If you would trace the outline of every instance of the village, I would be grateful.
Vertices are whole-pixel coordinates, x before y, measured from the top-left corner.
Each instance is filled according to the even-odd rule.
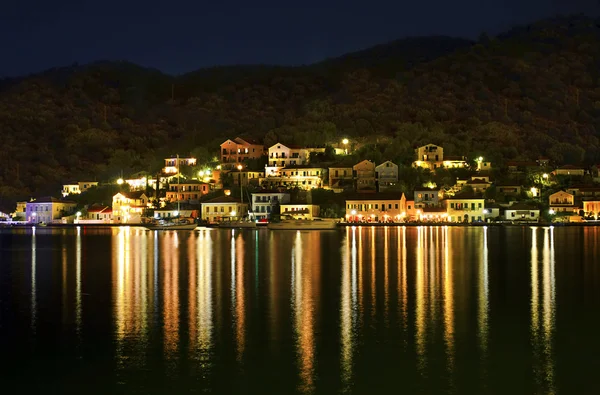
[[[347,139],[326,148],[309,148],[277,143],[269,147],[252,140],[238,137],[221,143],[217,164],[213,168],[198,166],[196,158],[175,156],[164,159],[164,167],[159,174],[117,178],[109,182],[81,181],[64,183],[60,196],[40,197],[18,203],[14,212],[3,217],[5,221],[20,224],[141,224],[148,218],[193,217],[198,223],[215,224],[243,219],[264,223],[284,217],[309,220],[320,217],[338,218],[340,222],[353,224],[454,223],[471,224],[501,222],[519,223],[596,221],[600,211],[600,170],[598,166],[587,168],[571,165],[557,165],[544,158],[528,161],[508,162],[498,169],[483,157],[447,156],[442,146],[429,144],[416,148],[411,168],[423,177],[424,182],[407,192],[397,164],[388,160],[378,164],[366,159],[353,163],[347,162],[354,145]],[[112,196],[112,202],[94,201],[80,198],[101,189]],[[444,172],[463,175],[441,185],[435,182],[435,175]],[[260,168],[248,164],[264,163]]]

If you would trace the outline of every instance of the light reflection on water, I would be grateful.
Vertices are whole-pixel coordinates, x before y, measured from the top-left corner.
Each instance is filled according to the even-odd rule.
[[[531,387],[546,393],[557,393],[560,380],[557,339],[557,265],[570,263],[556,260],[554,228],[532,227],[512,233],[494,228],[410,227],[369,228],[349,227],[337,232],[284,232],[200,229],[193,232],[153,232],[137,228],[115,228],[93,236],[108,239],[109,255],[97,248],[84,229],[77,227],[71,231],[31,230],[28,244],[25,311],[31,338],[40,332],[40,314],[47,314],[49,303],[61,304],[56,313],[61,330],[76,334],[77,348],[91,341],[86,321],[98,308],[98,292],[90,297],[87,287],[96,280],[87,272],[105,263],[94,255],[110,256],[109,275],[110,314],[112,333],[116,382],[127,387],[143,376],[151,393],[154,375],[201,389],[214,388],[227,392],[232,384],[222,378],[230,375],[252,387],[252,376],[265,377],[261,384],[277,386],[277,392],[325,392],[362,393],[368,388],[365,377],[377,376],[382,381],[381,371],[395,364],[416,391],[493,393],[503,383],[497,370],[499,350],[509,346],[531,358]],[[507,315],[502,294],[505,285],[526,310],[528,349],[510,343],[501,329]],[[40,241],[52,233],[60,245],[52,259],[41,265]],[[498,256],[509,244],[501,232],[511,235],[510,243],[523,243],[512,263]],[[50,284],[45,270],[51,264],[59,281],[51,287],[55,299],[40,296]],[[594,251],[596,228],[583,233],[582,243]],[[267,370],[278,379],[266,384]],[[493,281],[510,268],[505,281]],[[513,277],[525,278],[526,291]],[[473,378],[468,386],[464,370]],[[595,266],[584,270],[597,274]]]

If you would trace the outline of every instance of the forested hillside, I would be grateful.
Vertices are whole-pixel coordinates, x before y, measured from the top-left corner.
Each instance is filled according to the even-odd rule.
[[[0,209],[10,209],[15,200],[43,194],[56,194],[62,182],[84,178],[102,181],[135,171],[157,171],[165,155],[194,153],[203,161],[217,154],[218,144],[228,137],[244,135],[271,142],[280,141],[311,146],[346,137],[368,141],[378,134],[380,143],[366,149],[365,156],[377,161],[388,159],[407,164],[412,160],[414,146],[423,143],[442,144],[447,155],[482,155],[498,163],[511,159],[528,159],[544,155],[559,163],[600,163],[600,142],[597,127],[600,121],[600,21],[579,16],[540,21],[493,38],[483,35],[477,43],[443,37],[402,40],[305,67],[239,66],[205,69],[175,77],[124,62],[101,62],[89,65],[59,68],[23,78],[0,81]]]

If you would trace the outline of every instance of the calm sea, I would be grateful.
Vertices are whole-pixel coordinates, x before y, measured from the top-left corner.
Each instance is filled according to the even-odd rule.
[[[333,231],[205,230],[156,232],[126,227],[108,229],[81,228],[61,229],[48,228],[0,230],[0,381],[5,392],[168,394],[205,392],[220,394],[352,393],[357,394],[598,394],[598,370],[600,366],[600,227],[507,227],[425,227],[349,228]]]

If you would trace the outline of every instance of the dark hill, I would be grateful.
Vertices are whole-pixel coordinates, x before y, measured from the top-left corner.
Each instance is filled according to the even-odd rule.
[[[497,163],[510,159],[531,159],[543,154],[560,163],[600,163],[600,141],[597,129],[600,121],[600,31],[597,20],[581,17],[547,19],[493,38],[482,37],[478,44],[441,37],[402,40],[304,67],[244,66],[211,68],[175,77],[125,62],[104,62],[51,70],[25,78],[3,81],[0,85],[0,134],[3,139],[0,158],[0,206],[34,195],[57,193],[62,181],[80,178],[108,180],[122,173],[158,170],[163,156],[178,152],[214,153],[222,139],[240,134],[271,142],[275,140],[311,145],[347,137],[380,142],[366,149],[365,155],[373,160],[392,159],[400,163],[410,163],[413,145],[428,142],[443,144],[447,154],[483,155]]]

